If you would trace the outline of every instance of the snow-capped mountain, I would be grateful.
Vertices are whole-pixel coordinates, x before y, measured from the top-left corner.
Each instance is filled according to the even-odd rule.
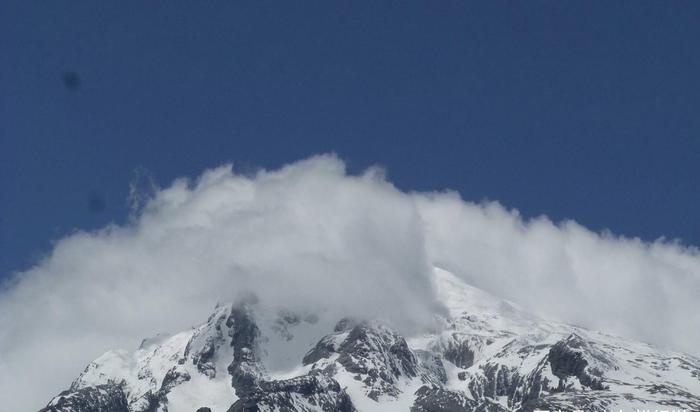
[[[437,292],[450,313],[439,318],[433,331],[406,337],[378,320],[339,319],[331,329],[314,314],[283,311],[271,314],[260,309],[254,300],[216,307],[206,323],[189,331],[146,339],[136,351],[110,351],[93,361],[66,391],[53,398],[41,412],[141,412],[336,411],[405,411],[424,412],[445,411],[622,410],[651,409],[700,411],[700,360],[688,355],[656,349],[649,345],[538,318],[511,304],[468,285],[449,272],[436,268],[434,272]]]

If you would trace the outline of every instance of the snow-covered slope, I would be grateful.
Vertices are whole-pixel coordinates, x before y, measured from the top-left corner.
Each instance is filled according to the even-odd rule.
[[[510,410],[552,409],[557,410],[597,410],[650,408],[699,410],[700,406],[700,360],[691,356],[657,349],[649,345],[560,323],[546,321],[525,313],[515,305],[496,298],[466,284],[448,272],[436,268],[438,290],[450,313],[447,327],[436,336],[426,336],[412,346],[443,354],[447,366],[448,380],[445,388],[475,400],[490,399]]]
[[[436,319],[436,327],[429,332],[405,338],[389,326],[374,320],[339,319],[332,330],[314,314],[299,314],[286,311],[267,313],[251,302],[234,305],[219,305],[204,325],[185,332],[148,339],[135,352],[111,351],[93,361],[68,389],[50,401],[42,411],[63,412],[105,411],[109,412],[186,411],[234,412],[239,411],[531,411],[535,409],[589,410],[652,408],[700,410],[700,361],[692,356],[658,350],[648,345],[537,318],[514,305],[468,285],[449,272],[435,268],[436,289],[450,314]]]

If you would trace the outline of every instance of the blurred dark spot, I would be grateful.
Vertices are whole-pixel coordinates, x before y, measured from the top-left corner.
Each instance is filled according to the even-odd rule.
[[[81,83],[80,77],[77,72],[73,71],[66,71],[63,75],[63,82],[66,89],[73,91],[79,90]]]
[[[106,202],[103,196],[99,193],[95,192],[91,192],[88,196],[88,206],[89,210],[93,213],[98,214],[104,211],[106,207]]]

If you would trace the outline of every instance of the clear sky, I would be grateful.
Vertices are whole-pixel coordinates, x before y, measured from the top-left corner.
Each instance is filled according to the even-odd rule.
[[[230,161],[243,170],[275,166],[320,152],[334,151],[356,171],[377,163],[387,167],[390,180],[405,190],[457,189],[468,200],[494,199],[529,216],[545,214],[556,220],[571,218],[587,227],[650,240],[664,236],[700,245],[700,112],[700,2],[464,2],[460,1],[248,2],[54,2],[4,1],[0,3],[0,276],[26,268],[50,249],[50,242],[77,228],[88,229],[126,220],[129,183],[137,173],[148,173],[162,185],[181,175],[196,176],[204,169]]]

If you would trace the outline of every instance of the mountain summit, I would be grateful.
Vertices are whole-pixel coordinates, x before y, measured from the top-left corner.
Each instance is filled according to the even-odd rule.
[[[403,411],[422,412],[457,411],[610,410],[648,408],[700,410],[700,360],[688,355],[656,349],[650,345],[539,318],[525,312],[515,305],[468,285],[449,272],[436,268],[433,275],[439,296],[449,313],[438,317],[432,331],[405,336],[379,320],[342,318],[329,330],[316,314],[279,311],[270,314],[253,301],[218,306],[203,325],[180,333],[145,339],[137,351],[111,350],[90,363],[69,388],[53,398],[41,412],[232,412],[255,411]]]

